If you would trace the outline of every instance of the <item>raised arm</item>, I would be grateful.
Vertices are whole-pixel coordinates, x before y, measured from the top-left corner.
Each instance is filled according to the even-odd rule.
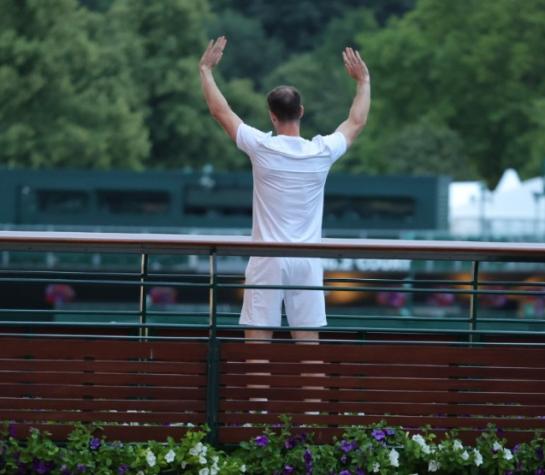
[[[349,113],[348,118],[340,124],[336,130],[344,134],[349,147],[365,126],[370,106],[370,78],[368,70],[358,51],[355,51],[351,48],[347,47],[342,53],[345,67],[349,76],[353,78],[356,82],[356,92]]]
[[[220,124],[235,143],[238,128],[242,121],[232,110],[227,101],[219,89],[215,81],[213,74],[213,69],[220,61],[225,47],[227,43],[227,39],[223,36],[209,42],[208,46],[201,58],[199,67],[201,83],[205,99],[211,114]]]

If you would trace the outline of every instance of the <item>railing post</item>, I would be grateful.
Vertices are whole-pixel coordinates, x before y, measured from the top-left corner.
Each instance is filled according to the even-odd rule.
[[[477,316],[478,296],[477,292],[479,287],[479,261],[472,261],[472,292],[470,298],[469,321],[469,330],[473,332],[476,330],[477,322]],[[469,337],[469,342],[472,343],[475,338],[472,332]]]
[[[140,286],[139,307],[139,324],[143,325],[147,323],[147,295],[145,283],[148,275],[148,257],[149,257],[147,253],[142,253],[141,256]],[[143,339],[148,337],[148,328],[139,327],[139,337]]]
[[[208,439],[211,444],[217,444],[218,438],[218,422],[219,400],[219,378],[220,344],[217,338],[217,258],[215,248],[210,251],[209,264],[209,272],[210,276],[209,285],[209,329],[208,352],[207,377],[207,423],[210,430]]]

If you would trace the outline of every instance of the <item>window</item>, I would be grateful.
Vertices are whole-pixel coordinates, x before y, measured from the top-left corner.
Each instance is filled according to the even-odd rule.
[[[124,214],[157,215],[166,214],[170,206],[170,197],[167,192],[159,191],[131,191],[101,190],[97,192],[98,206],[101,211],[113,214]]]

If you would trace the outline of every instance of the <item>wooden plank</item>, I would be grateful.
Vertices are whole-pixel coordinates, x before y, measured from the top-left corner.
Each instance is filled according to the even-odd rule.
[[[53,371],[57,372],[68,371],[88,371],[117,373],[138,372],[145,373],[206,374],[206,362],[173,362],[151,361],[108,361],[86,360],[63,360],[59,359],[47,360],[36,359],[0,359],[0,371]]]
[[[70,386],[48,385],[40,384],[11,386],[13,385],[0,384],[0,394],[4,397],[42,397],[65,398],[97,398],[108,399],[131,398],[142,398],[165,399],[170,400],[174,398],[182,400],[185,399],[193,400],[205,398],[206,390],[204,387],[194,388],[167,388],[145,387],[138,386],[130,387],[100,386]]]
[[[0,411],[0,419],[19,422],[24,421],[51,422],[69,421],[74,422],[78,421],[87,422],[149,423],[159,424],[172,423],[185,423],[202,424],[206,422],[206,415],[202,413],[167,413],[145,412],[87,412],[65,411],[18,411],[20,410],[4,411]]]
[[[306,424],[306,425],[317,424],[331,426],[347,425],[366,425],[378,423],[387,418],[389,424],[411,427],[420,427],[424,425],[442,428],[472,428],[485,429],[489,423],[506,428],[521,428],[528,429],[545,428],[545,420],[537,418],[526,419],[505,417],[501,418],[489,417],[478,418],[474,417],[451,417],[395,416],[373,415],[351,416],[294,414],[290,417],[295,425]],[[221,414],[219,421],[221,425],[238,424],[273,424],[278,422],[278,414],[251,414]]]
[[[204,412],[206,407],[204,400],[149,400],[113,399],[109,400],[99,399],[47,399],[39,398],[35,399],[27,398],[12,398],[0,397],[0,409],[7,410],[7,409],[46,410],[70,410],[93,411],[101,411],[114,410],[118,411],[137,410],[160,412],[193,411]]]
[[[309,364],[290,362],[251,363],[245,362],[222,362],[220,370],[222,374],[245,374],[254,372],[263,372],[275,375],[291,375],[305,373],[321,373],[334,376],[367,376],[380,377],[389,376],[431,378],[465,378],[469,377],[517,380],[545,380],[545,368],[515,368],[476,366],[428,365],[391,364],[343,363],[323,363]]]
[[[523,381],[501,380],[467,379],[396,378],[367,378],[319,376],[288,376],[258,375],[222,375],[219,383],[227,387],[233,386],[242,387],[249,385],[268,385],[275,388],[290,387],[320,386],[326,388],[331,387],[343,389],[378,389],[428,391],[470,391],[516,393],[520,392],[527,393],[541,393],[545,401],[545,381]]]
[[[222,400],[220,404],[220,412],[229,412],[267,411],[271,413],[282,414],[303,413],[308,411],[333,414],[357,414],[361,412],[374,415],[378,414],[423,416],[447,414],[451,415],[506,416],[516,416],[539,417],[545,414],[545,405],[520,406],[516,405],[492,405],[424,403],[367,403],[363,405],[359,402],[336,402],[322,401],[318,402],[308,401],[254,401],[250,400],[244,401]]]
[[[542,394],[511,393],[481,393],[445,391],[391,391],[368,390],[337,390],[333,389],[323,390],[318,390],[287,388],[228,388],[221,388],[221,399],[230,399],[248,400],[250,398],[265,398],[271,400],[289,401],[294,400],[317,399],[336,401],[340,404],[344,401],[379,402],[412,402],[417,403],[421,402],[438,403],[462,403],[485,404],[490,403],[523,404],[542,405],[544,398]]]
[[[206,361],[207,349],[206,342],[198,343],[161,341],[157,342],[152,341],[148,342],[119,340],[89,339],[49,339],[13,338],[0,338],[0,355],[5,358],[19,358],[32,357],[44,359],[50,358],[57,359],[77,359],[88,358],[100,360],[114,360],[141,359],[173,361]]]
[[[310,360],[323,360],[327,362],[346,362],[422,364],[446,364],[487,366],[500,367],[530,367],[545,368],[545,349],[510,347],[508,352],[500,348],[478,348],[433,346],[399,345],[343,345],[341,352],[338,345],[329,344],[313,345],[302,345],[275,343],[268,345],[262,345],[239,343],[225,343],[222,347],[221,356],[223,361],[243,361],[249,359],[268,359],[272,361],[283,362]]]
[[[107,373],[93,373],[89,372],[77,373],[73,372],[69,373],[61,372],[57,373],[51,372],[4,372],[0,371],[0,383],[25,384],[29,383],[83,385],[89,384],[119,386],[144,385],[162,387],[168,386],[177,387],[186,386],[197,387],[206,385],[206,376],[196,375],[137,374]]]

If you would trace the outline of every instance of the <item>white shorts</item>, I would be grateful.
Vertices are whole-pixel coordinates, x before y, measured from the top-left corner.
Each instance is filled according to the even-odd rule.
[[[250,289],[244,289],[244,300],[239,323],[244,325],[261,326],[281,326],[281,318],[282,302],[284,302],[288,322],[290,326],[305,327],[321,327],[327,324],[326,317],[324,292],[320,290]],[[246,285],[276,285],[323,286],[323,269],[321,259],[317,258],[289,258],[267,257],[251,257],[246,270]]]

